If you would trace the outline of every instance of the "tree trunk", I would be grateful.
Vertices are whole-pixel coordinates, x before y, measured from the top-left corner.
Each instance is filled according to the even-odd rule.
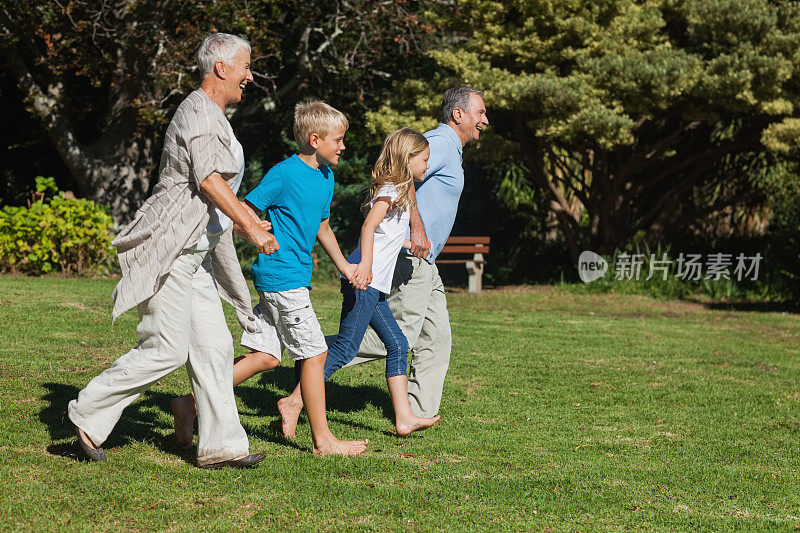
[[[37,82],[20,54],[13,47],[5,47],[1,52],[14,73],[35,117],[39,120],[61,159],[80,188],[80,194],[89,199],[109,206],[116,225],[121,226],[130,220],[149,192],[154,169],[155,155],[152,139],[136,139],[125,134],[133,129],[122,119],[102,133],[97,141],[91,144],[82,143],[77,136],[72,122],[59,105],[62,88],[59,84],[47,86],[45,90]],[[120,118],[127,113],[121,112]]]

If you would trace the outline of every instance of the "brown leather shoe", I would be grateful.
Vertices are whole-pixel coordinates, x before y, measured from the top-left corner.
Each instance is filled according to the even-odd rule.
[[[265,454],[261,453],[251,454],[238,459],[233,459],[215,463],[200,466],[200,468],[207,469],[220,469],[225,467],[240,468],[240,469],[253,467],[265,458]]]

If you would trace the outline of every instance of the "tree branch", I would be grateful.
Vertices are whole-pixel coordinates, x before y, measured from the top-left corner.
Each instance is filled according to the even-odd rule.
[[[94,158],[91,150],[77,139],[71,122],[67,116],[59,110],[58,99],[61,85],[51,86],[46,94],[38,84],[20,54],[11,46],[5,46],[0,51],[17,78],[20,88],[32,104],[33,111],[40,121],[62,160],[69,170],[74,178],[82,188],[89,188],[88,178],[91,174]]]
[[[694,130],[701,124],[699,121],[693,121],[679,128],[656,143],[649,150],[641,152],[630,161],[618,174],[618,179],[623,182],[628,180],[646,166],[648,165],[653,158],[663,153],[666,149],[672,145],[683,135],[687,132]],[[633,194],[639,194],[639,191]]]

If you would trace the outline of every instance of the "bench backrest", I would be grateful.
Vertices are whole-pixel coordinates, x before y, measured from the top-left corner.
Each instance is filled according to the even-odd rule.
[[[446,243],[440,254],[487,254],[489,251],[490,237],[486,236],[452,236],[447,239]],[[461,262],[462,260],[445,260],[439,261],[437,257],[437,262],[447,262],[454,261]]]

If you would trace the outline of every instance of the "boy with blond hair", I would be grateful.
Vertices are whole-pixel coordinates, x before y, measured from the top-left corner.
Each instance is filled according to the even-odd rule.
[[[341,112],[319,100],[308,100],[295,107],[294,135],[299,147],[298,153],[272,167],[254,190],[247,195],[243,203],[257,219],[257,212],[267,212],[279,248],[271,255],[259,254],[252,268],[252,279],[261,299],[253,310],[262,333],[243,332],[241,344],[253,350],[235,362],[233,374],[234,386],[261,372],[278,367],[284,348],[294,360],[301,362],[300,386],[311,429],[314,453],[322,455],[332,454],[357,455],[365,451],[368,440],[342,441],[334,437],[327,425],[323,371],[327,350],[324,336],[311,304],[309,293],[313,265],[312,251],[315,240],[319,241],[342,275],[365,287],[368,281],[354,279],[356,266],[347,262],[329,225],[330,208],[334,187],[334,178],[330,166],[337,165],[341,151],[345,149],[343,138],[349,126],[347,119]],[[176,435],[182,444],[191,445],[194,407],[193,397],[189,395],[173,400],[173,411],[176,415]],[[285,405],[278,403],[283,420],[297,421],[295,413],[285,413]]]

